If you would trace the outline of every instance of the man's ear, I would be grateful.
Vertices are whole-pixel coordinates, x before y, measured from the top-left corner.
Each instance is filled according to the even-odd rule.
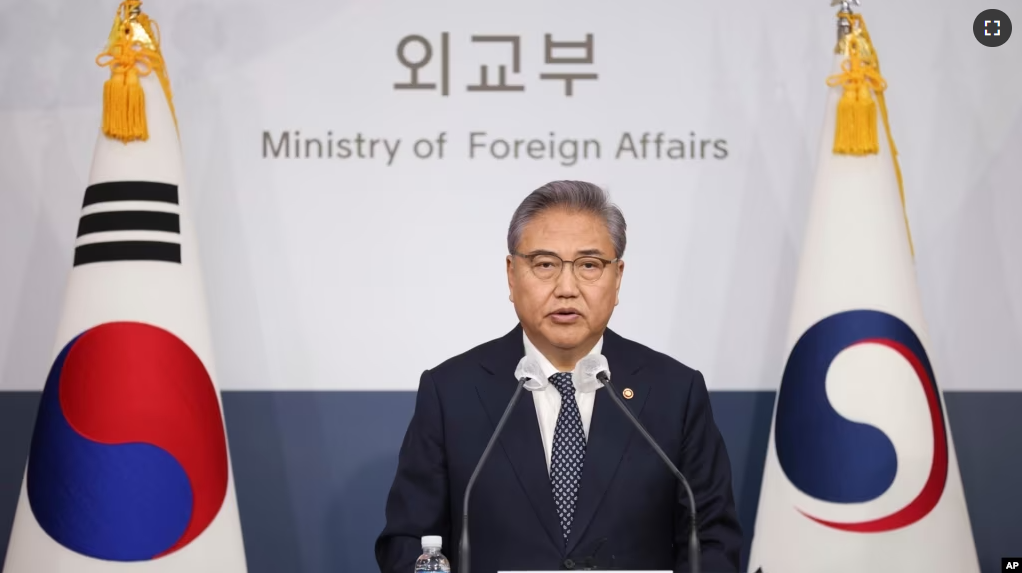
[[[506,270],[508,283],[509,293],[509,301],[514,302],[513,296],[514,290],[514,258],[511,254],[506,257]]]
[[[615,288],[615,306],[617,306],[620,302],[619,294],[625,266],[624,260],[618,260],[617,263],[617,272]]]

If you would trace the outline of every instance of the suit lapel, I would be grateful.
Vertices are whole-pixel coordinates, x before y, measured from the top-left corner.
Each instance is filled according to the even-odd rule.
[[[599,504],[611,482],[634,434],[639,438],[632,425],[607,394],[608,389],[602,388],[596,391],[579,492],[567,546],[568,553],[574,550],[594,516]],[[633,391],[633,397],[625,402],[635,416],[639,416],[649,393],[649,386],[646,379],[639,374],[643,365],[625,350],[623,339],[608,329],[604,336],[603,353],[607,358],[612,375],[611,382],[619,393],[628,387]]]
[[[531,393],[523,390],[519,400],[512,412],[499,439],[499,444],[512,464],[514,471],[542,525],[558,548],[563,547],[563,538],[559,519],[557,515],[535,406]],[[485,360],[483,367],[490,375],[481,378],[477,385],[477,391],[491,422],[491,433],[505,410],[517,385],[513,372],[524,353],[521,327],[519,326],[502,339],[495,352]]]

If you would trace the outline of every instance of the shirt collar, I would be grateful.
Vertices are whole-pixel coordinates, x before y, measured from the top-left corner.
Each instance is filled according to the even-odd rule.
[[[523,339],[525,351],[525,355],[535,358],[539,364],[542,371],[547,380],[552,376],[560,371],[554,367],[550,361],[541,353],[531,341],[523,329]],[[589,353],[590,355],[602,353],[603,337],[602,335]],[[576,372],[573,372],[572,380],[577,389],[579,377]],[[604,384],[597,382],[596,389],[602,388]]]

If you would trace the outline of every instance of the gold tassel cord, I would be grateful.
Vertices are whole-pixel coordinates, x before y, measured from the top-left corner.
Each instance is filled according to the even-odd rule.
[[[880,73],[879,61],[864,20],[860,14],[842,12],[837,15],[847,22],[851,31],[842,41],[846,59],[842,65],[842,73],[828,78],[827,84],[832,87],[842,85],[844,90],[838,105],[834,147],[834,154],[863,155],[879,153],[879,135],[877,131],[878,116],[883,121],[886,138],[891,154],[898,185],[910,250],[914,258],[914,246],[908,219],[903,182],[897,151],[890,128],[885,97],[886,82]]]
[[[106,135],[126,143],[139,140],[144,141],[148,139],[145,95],[139,79],[154,72],[160,81],[176,128],[177,123],[168,76],[159,46],[158,27],[141,9],[141,0],[124,0],[118,9],[106,51],[95,58],[97,65],[110,68],[111,75],[104,85],[102,132]]]

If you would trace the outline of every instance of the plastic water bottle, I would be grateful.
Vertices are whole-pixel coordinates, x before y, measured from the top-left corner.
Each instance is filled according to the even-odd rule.
[[[424,536],[421,541],[423,553],[416,561],[415,569],[415,573],[437,572],[450,573],[451,569],[448,559],[441,553],[442,541],[442,536]]]

